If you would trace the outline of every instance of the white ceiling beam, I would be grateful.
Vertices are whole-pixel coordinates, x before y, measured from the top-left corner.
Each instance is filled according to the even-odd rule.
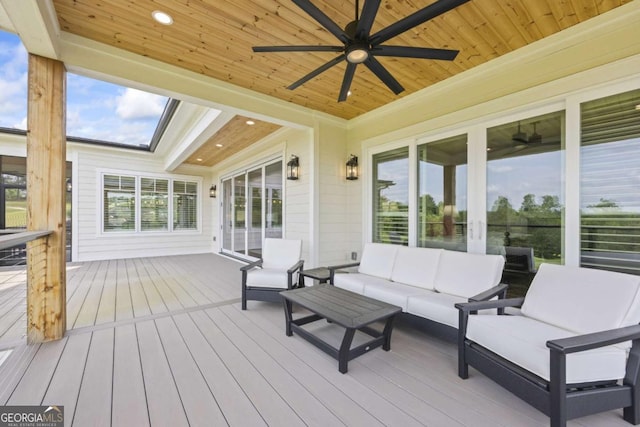
[[[28,52],[42,56],[55,59],[59,59],[59,40],[60,30],[57,18],[53,4],[51,0],[0,0],[0,8],[3,9],[12,25],[12,28],[8,28],[18,34]]]
[[[201,110],[200,114],[195,115],[196,119],[191,123],[185,123],[184,126],[176,125],[173,129],[168,129],[163,138],[164,142],[175,141],[174,148],[165,158],[165,170],[170,172],[175,170],[185,161],[199,148],[204,144],[235,116],[233,113],[225,112],[218,110],[201,107],[191,104],[186,107],[196,107]],[[185,117],[181,112],[176,111],[180,116]],[[178,137],[174,140],[172,136],[173,133]],[[186,116],[194,117],[194,114],[187,114]]]

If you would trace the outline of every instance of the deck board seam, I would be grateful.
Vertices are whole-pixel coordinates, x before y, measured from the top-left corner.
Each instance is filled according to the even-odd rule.
[[[66,335],[75,335],[92,332],[100,331],[106,329],[110,329],[122,326],[130,325],[134,325],[141,322],[159,319],[201,310],[205,310],[238,303],[240,302],[240,298],[236,298],[232,299],[198,306],[182,308],[178,310],[161,313],[151,314],[146,316],[135,318],[94,325],[72,329],[66,331]]]

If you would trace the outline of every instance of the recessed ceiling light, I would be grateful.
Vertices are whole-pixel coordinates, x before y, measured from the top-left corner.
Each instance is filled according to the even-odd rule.
[[[352,93],[350,89],[347,94],[347,96],[351,96]]]
[[[204,160],[201,158],[197,158],[196,161],[201,162]]]
[[[640,110],[640,104],[637,104],[635,107],[636,110]]]
[[[219,148],[223,147],[223,144],[218,143],[216,144],[214,145]]]
[[[247,120],[246,123],[247,125],[251,126],[255,124],[256,123],[252,120]]]
[[[154,20],[163,25],[171,25],[173,22],[173,18],[168,14],[164,12],[158,10],[154,10],[151,15],[154,19]]]

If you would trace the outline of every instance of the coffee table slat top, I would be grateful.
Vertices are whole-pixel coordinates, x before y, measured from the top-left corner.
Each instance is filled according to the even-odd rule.
[[[284,298],[344,327],[351,328],[360,328],[380,319],[400,312],[402,308],[358,294],[327,284],[320,284],[312,287],[285,291],[280,293]]]

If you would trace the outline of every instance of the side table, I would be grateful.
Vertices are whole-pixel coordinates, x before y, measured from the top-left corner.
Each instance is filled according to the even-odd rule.
[[[302,280],[301,281],[304,287],[304,278],[306,277],[317,280],[321,283],[327,283],[330,277],[330,272],[328,268],[324,267],[320,267],[307,270],[301,270],[300,275]]]

